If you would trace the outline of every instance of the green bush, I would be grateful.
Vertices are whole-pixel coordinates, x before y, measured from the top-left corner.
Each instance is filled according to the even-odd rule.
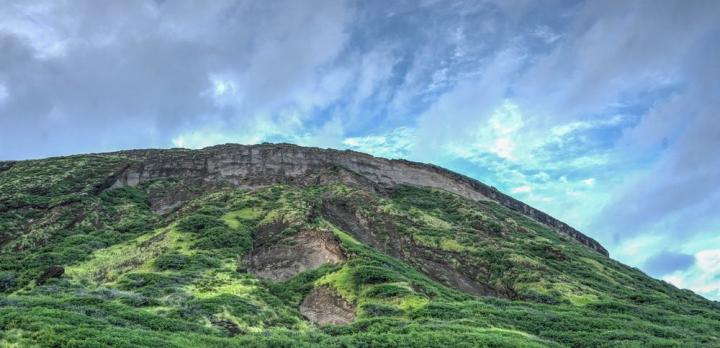
[[[202,237],[196,241],[195,246],[200,249],[227,249],[225,248],[235,249],[234,251],[238,253],[242,253],[252,248],[252,238],[249,232],[241,230],[233,230],[225,226],[217,226],[206,230]]]
[[[217,268],[221,267],[222,261],[217,257],[223,255],[217,255],[217,253],[213,253],[206,251],[200,251],[202,252],[197,252],[192,255],[188,257],[188,263],[190,268],[197,268],[202,269],[213,268]]]
[[[397,308],[381,304],[373,303],[367,303],[362,306],[361,310],[364,316],[372,317],[389,316],[397,316],[402,314],[402,310]]]
[[[203,233],[214,227],[226,227],[226,225],[216,217],[208,215],[198,214],[194,214],[181,220],[177,225],[180,230],[185,232],[194,233]]]
[[[126,187],[124,188],[118,188],[110,190],[105,191],[100,194],[100,198],[108,203],[113,204],[122,204],[126,202],[131,202],[143,206],[149,207],[149,203],[144,193],[137,189],[132,187]]]
[[[130,290],[135,291],[143,295],[151,297],[158,297],[177,292],[185,285],[189,283],[191,279],[177,274],[168,275],[157,273],[149,273],[129,273],[121,277],[117,283],[118,288],[124,290]]]
[[[13,272],[3,271],[5,272],[0,272],[0,292],[9,292],[14,289],[16,285],[16,280],[15,275]]]
[[[217,206],[213,205],[206,205],[208,206],[204,206],[196,211],[195,214],[201,215],[205,215],[215,217],[220,217],[224,214],[224,210],[221,208]]]
[[[377,285],[371,288],[365,292],[365,297],[384,298],[389,298],[407,295],[413,293],[406,288],[394,285],[388,284],[380,284],[382,285]]]
[[[188,264],[189,259],[188,256],[178,253],[169,253],[161,255],[156,259],[154,263],[156,268],[160,270],[180,270],[185,268]]]
[[[560,296],[562,296],[559,292],[555,291],[547,294],[531,290],[526,290],[518,293],[518,296],[523,299],[529,301],[548,304],[558,304],[564,302],[564,299]]]
[[[394,274],[383,268],[371,266],[362,266],[354,269],[353,277],[356,284],[376,284],[395,281],[397,278]]]

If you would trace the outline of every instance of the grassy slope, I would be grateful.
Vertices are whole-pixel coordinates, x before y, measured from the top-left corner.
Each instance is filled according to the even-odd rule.
[[[132,188],[103,191],[107,176],[128,163],[124,158],[80,156],[19,163],[0,175],[0,239],[7,237],[0,253],[0,346],[78,347],[287,346],[516,346],[521,347],[590,346],[665,347],[720,346],[720,306],[601,256],[497,204],[472,202],[444,192],[404,187],[386,199],[340,185],[304,188],[277,186],[254,192],[228,189],[206,194],[163,218],[151,212],[145,195],[152,186],[169,185],[173,182],[155,182]],[[320,200],[342,199],[367,218],[393,221],[404,236],[447,257],[450,263],[468,263],[487,272],[486,283],[511,290],[514,300],[469,296],[439,284],[407,264],[363,244],[316,213]],[[328,229],[337,235],[350,258],[346,263],[305,272],[283,283],[269,283],[237,270],[239,257],[252,247],[252,232],[257,226],[281,219],[289,225],[283,234],[292,235],[302,228]],[[358,306],[358,318],[352,325],[315,327],[303,319],[296,308],[312,287],[328,284]],[[38,288],[33,280],[50,265],[64,265],[67,274]],[[222,322],[231,323],[242,334],[231,338]]]

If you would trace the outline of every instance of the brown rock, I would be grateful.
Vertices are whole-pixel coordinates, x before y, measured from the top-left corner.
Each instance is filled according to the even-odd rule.
[[[356,307],[341,297],[332,289],[326,286],[316,288],[305,298],[300,307],[301,314],[310,321],[317,325],[338,324],[347,324],[352,322],[355,318],[355,313]]]
[[[244,260],[244,267],[257,277],[277,281],[284,281],[306,270],[314,269],[326,264],[335,264],[346,260],[345,256],[336,237],[330,231],[314,230],[302,230],[296,235],[272,242],[265,241],[262,236],[255,237],[257,247],[247,254]],[[275,235],[270,231],[266,233],[268,239]]]

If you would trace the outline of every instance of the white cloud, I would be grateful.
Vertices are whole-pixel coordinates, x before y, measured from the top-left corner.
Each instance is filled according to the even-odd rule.
[[[542,171],[538,173],[534,175],[533,174],[533,179],[535,179],[541,182],[545,182],[549,180],[551,178],[549,174],[543,171]]]
[[[562,36],[553,31],[549,26],[545,25],[541,25],[536,28],[533,33],[536,36],[546,42],[544,43],[550,44],[554,43],[562,37]]]
[[[625,120],[625,116],[621,115],[615,115],[610,117],[584,121],[575,121],[555,126],[550,129],[550,133],[556,137],[561,137],[576,131],[608,126],[616,126],[621,124]]]
[[[512,193],[529,193],[533,191],[532,187],[527,185],[523,185],[523,186],[516,187],[511,190]]]
[[[683,277],[679,275],[667,275],[662,278],[662,279],[667,282],[679,288],[685,288],[685,282]]]
[[[707,249],[699,251],[695,254],[696,264],[688,270],[675,272],[669,275],[664,276],[662,279],[680,288],[684,288],[692,290],[699,294],[711,299],[720,300],[720,249]]]
[[[1,82],[0,83],[0,104],[1,104],[9,97],[9,93],[7,88],[6,85]]]
[[[622,262],[632,265],[641,265],[647,258],[648,251],[662,250],[664,244],[667,242],[665,236],[644,235],[640,235],[626,240],[613,248],[613,257]]]
[[[497,53],[489,60],[483,62],[479,75],[456,84],[453,88],[444,93],[417,119],[417,138],[423,140],[417,142],[413,149],[413,156],[425,160],[436,160],[446,155],[445,151],[453,151],[461,148],[466,149],[471,153],[481,150],[494,152],[509,156],[513,154],[511,134],[518,126],[512,122],[523,121],[511,102],[506,101],[506,91],[515,73],[521,66],[525,58],[522,53],[514,49],[507,49]],[[492,117],[496,117],[492,126],[488,123]],[[504,140],[498,140],[502,137],[508,138]]]
[[[262,141],[262,136],[257,135],[251,136],[245,136],[241,135],[233,136],[219,130],[203,129],[186,133],[179,135],[172,139],[173,146],[178,147],[196,149],[202,148],[218,144],[227,143],[256,144]]]
[[[510,100],[505,100],[492,111],[488,117],[479,116],[477,121],[470,121],[458,132],[467,134],[467,139],[448,139],[442,148],[458,157],[470,159],[484,153],[490,153],[507,160],[518,160],[517,147],[529,148],[528,144],[519,141],[519,132],[524,126],[523,117],[517,105]]]
[[[709,250],[704,250],[699,252],[695,255],[696,259],[697,266],[704,272],[715,274],[716,273],[720,273],[720,249],[711,249]]]
[[[341,144],[346,147],[357,151],[369,153],[378,156],[392,158],[402,158],[407,157],[409,151],[413,144],[414,138],[414,130],[410,128],[402,127],[394,130],[388,133],[379,135],[371,135],[360,137],[350,137],[343,140]]]
[[[57,10],[58,4],[50,2],[41,2],[39,3],[15,3],[14,6],[6,6],[3,11],[0,11],[0,32],[9,32],[20,36],[26,38],[34,50],[34,54],[36,58],[44,60],[63,56],[71,39],[66,32],[66,28],[56,25],[60,23],[53,17],[53,13]]]

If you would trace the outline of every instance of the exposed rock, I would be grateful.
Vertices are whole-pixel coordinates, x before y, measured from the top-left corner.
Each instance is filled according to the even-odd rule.
[[[300,307],[300,311],[303,316],[313,323],[319,325],[336,324],[347,324],[352,322],[355,318],[355,313],[356,307],[341,297],[332,289],[326,286],[322,286],[312,290],[303,301]]]
[[[349,232],[353,237],[366,244],[405,261],[414,266],[431,278],[468,294],[512,298],[516,296],[513,289],[493,287],[481,280],[488,277],[488,271],[483,267],[473,264],[472,260],[464,255],[427,247],[416,243],[410,236],[400,233],[394,221],[387,220],[381,217],[377,220],[364,216],[349,202],[342,200],[335,199],[324,201],[321,210],[322,217],[345,231]],[[461,261],[456,263],[450,262],[454,259]]]
[[[339,242],[331,232],[319,230],[302,230],[297,235],[284,238],[276,241],[278,235],[277,230],[282,231],[282,225],[276,225],[267,227],[255,235],[256,247],[244,257],[244,267],[258,277],[275,281],[284,281],[306,270],[314,269],[326,264],[333,264],[343,262],[345,258]]]
[[[175,180],[167,180],[157,185],[150,185],[147,189],[147,197],[153,212],[160,214],[165,214],[180,206],[184,203],[211,191],[215,191],[219,189],[223,186],[224,182],[209,182],[199,179],[179,179]]]
[[[264,224],[257,227],[253,234],[253,242],[256,249],[261,249],[269,245],[277,242],[283,238],[283,232],[290,226],[285,221],[281,220],[276,220],[269,223]]]
[[[125,164],[115,170],[107,177],[101,182],[96,185],[93,190],[93,194],[97,194],[107,189],[114,187],[119,178],[125,173],[130,166],[130,164]]]
[[[60,266],[51,266],[44,272],[40,275],[36,281],[36,285],[40,286],[46,283],[48,279],[53,278],[57,278],[61,277],[64,273],[64,268]]]
[[[261,187],[278,183],[313,184],[332,182],[343,182],[378,191],[389,190],[396,185],[404,184],[442,189],[475,200],[493,200],[550,227],[558,232],[571,237],[589,248],[607,256],[609,252],[597,242],[564,223],[505,194],[492,187],[470,178],[436,166],[402,160],[389,160],[351,151],[326,150],[285,144],[265,144],[248,146],[233,144],[225,144],[196,151],[183,149],[167,150],[140,150],[119,152],[110,154],[129,157],[140,162],[129,167],[119,177],[112,187],[132,186],[157,178],[187,178],[208,181],[224,181],[240,187]]]

